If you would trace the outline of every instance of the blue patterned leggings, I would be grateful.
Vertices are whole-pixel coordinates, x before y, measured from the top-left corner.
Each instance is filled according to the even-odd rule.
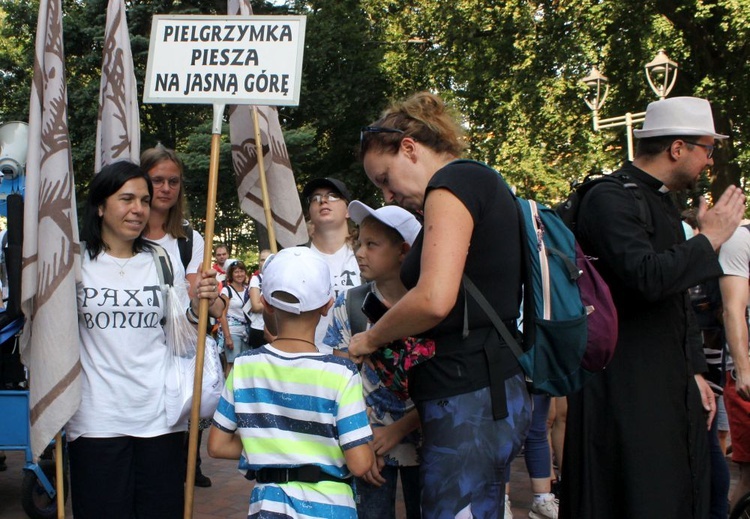
[[[523,375],[519,374],[505,381],[508,417],[497,421],[493,420],[489,388],[451,397],[419,402],[417,406],[421,420],[423,437],[421,473],[422,493],[422,514],[425,519],[475,518],[480,519],[503,518],[505,469],[521,448],[529,428],[531,416],[531,402]]]

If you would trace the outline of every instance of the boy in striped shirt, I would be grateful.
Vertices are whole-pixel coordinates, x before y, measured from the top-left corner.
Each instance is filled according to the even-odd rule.
[[[357,518],[350,476],[361,476],[371,468],[374,458],[369,442],[372,438],[362,394],[362,383],[356,367],[350,360],[319,353],[314,342],[315,328],[321,316],[326,315],[332,305],[330,277],[326,263],[304,246],[283,250],[267,259],[263,269],[264,289],[261,297],[266,310],[266,318],[276,319],[278,336],[274,342],[246,353],[237,358],[227,380],[209,435],[208,450],[212,457],[234,459],[245,458],[256,480],[251,496],[248,518]]]

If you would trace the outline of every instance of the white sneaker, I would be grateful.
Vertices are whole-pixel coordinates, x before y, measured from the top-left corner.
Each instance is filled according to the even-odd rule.
[[[513,515],[509,498],[506,496],[504,507],[504,519],[513,519]]]
[[[542,502],[534,502],[529,513],[529,518],[534,519],[558,519],[559,500],[552,498]]]

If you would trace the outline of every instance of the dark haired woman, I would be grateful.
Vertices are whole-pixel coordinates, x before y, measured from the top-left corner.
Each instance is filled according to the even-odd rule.
[[[410,394],[418,410],[423,431],[422,490],[422,510],[424,517],[503,517],[504,469],[518,451],[529,428],[531,403],[518,362],[479,306],[462,290],[462,274],[466,274],[480,289],[510,328],[516,327],[521,295],[521,260],[519,220],[513,197],[494,171],[479,163],[457,161],[465,147],[460,126],[440,98],[424,91],[388,108],[379,120],[361,131],[361,156],[367,176],[382,191],[385,201],[424,214],[424,227],[402,264],[401,277],[409,292],[369,330],[352,338],[349,354],[364,355],[397,339],[409,336],[429,337],[436,341],[435,357],[415,367],[409,373]]]
[[[78,410],[67,424],[73,511],[76,518],[180,518],[183,514],[184,461],[182,447],[185,424],[168,427],[165,409],[165,377],[168,359],[168,351],[162,324],[166,311],[151,246],[142,236],[149,217],[153,189],[150,180],[137,165],[127,162],[118,162],[104,167],[90,182],[80,238],[86,242],[82,256],[82,281],[78,287],[78,307],[82,373],[81,402]],[[192,299],[185,298],[185,309],[198,312],[199,298],[206,298],[213,302],[218,296],[214,270],[203,272]]]

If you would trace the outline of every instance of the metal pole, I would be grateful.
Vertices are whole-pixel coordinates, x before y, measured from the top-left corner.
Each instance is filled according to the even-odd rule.
[[[626,116],[626,124],[627,140],[627,144],[628,160],[632,162],[634,157],[633,134],[632,130],[633,124],[633,118],[631,113],[627,111]]]
[[[193,512],[195,473],[197,461],[199,416],[204,363],[205,342],[208,323],[208,315],[209,303],[208,299],[201,299],[199,307],[198,340],[197,347],[192,405],[190,419],[184,514],[184,519],[191,519]],[[206,221],[204,237],[205,243],[213,243],[217,194],[219,158],[224,104],[213,104],[213,122],[208,189],[207,198]],[[201,269],[210,268],[212,257],[212,246],[204,247],[204,256]]]

